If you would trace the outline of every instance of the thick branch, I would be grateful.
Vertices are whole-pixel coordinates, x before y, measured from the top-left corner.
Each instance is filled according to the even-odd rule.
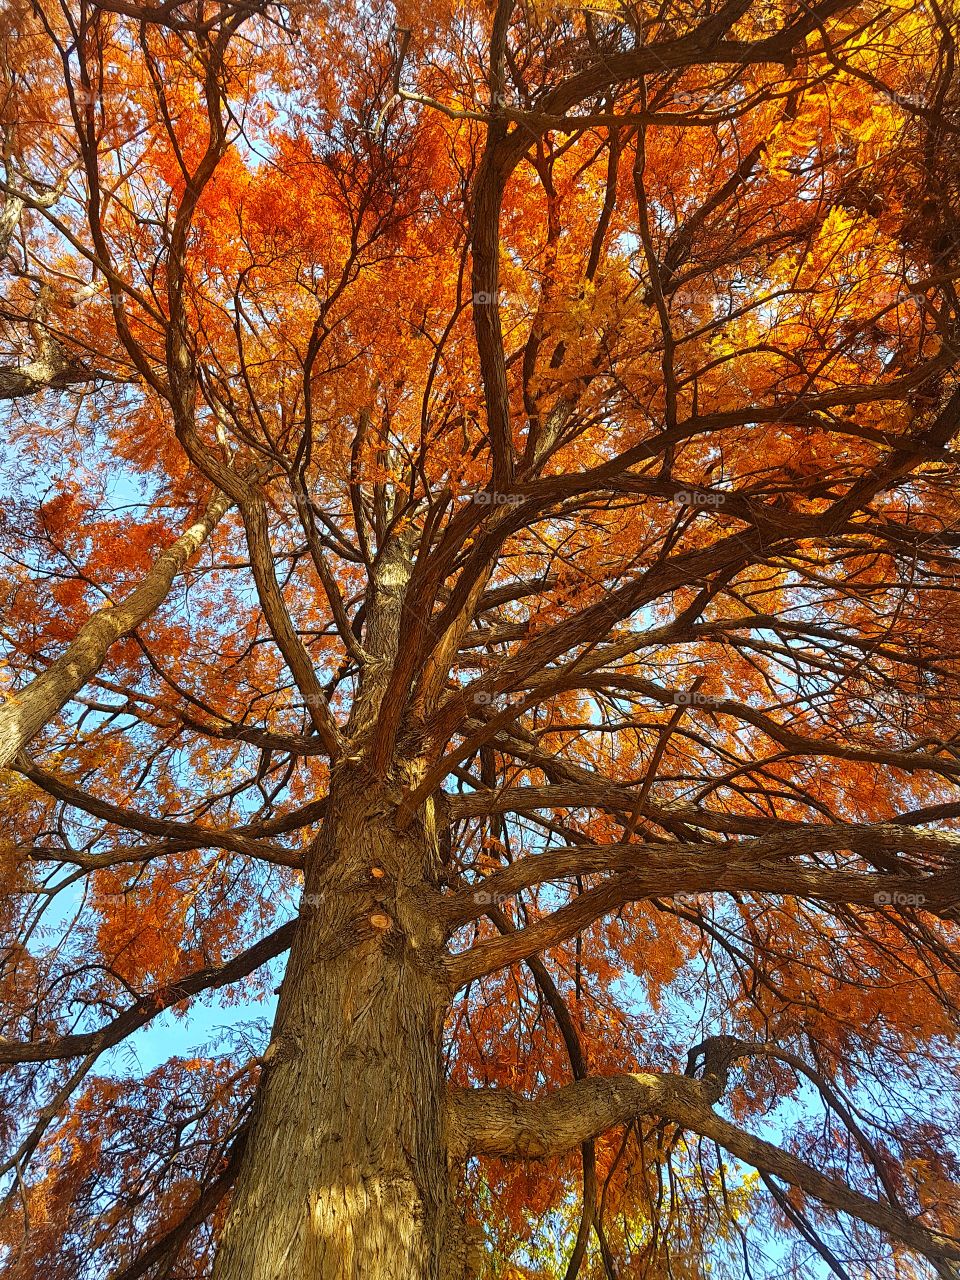
[[[297,853],[259,839],[240,828],[230,831],[208,828],[195,823],[186,823],[154,818],[94,797],[37,766],[24,755],[19,756],[13,767],[40,788],[64,803],[88,813],[112,825],[182,842],[185,848],[219,848],[257,858],[279,865],[301,867],[301,858]],[[271,833],[292,829],[299,824],[299,820],[289,825],[271,824]]]
[[[121,1042],[166,1009],[202,992],[214,990],[240,980],[291,946],[297,922],[292,920],[221,966],[202,969],[139,997],[136,1002],[99,1030],[63,1036],[58,1039],[39,1042],[16,1043],[0,1039],[0,1063],[17,1063],[59,1060],[101,1053]]]
[[[460,1152],[504,1158],[540,1159],[559,1155],[614,1128],[644,1115],[659,1117],[715,1141],[743,1162],[803,1190],[829,1207],[859,1219],[934,1260],[960,1260],[960,1241],[929,1228],[893,1207],[874,1200],[825,1175],[789,1153],[742,1130],[717,1114],[709,1103],[714,1100],[708,1084],[672,1074],[654,1072],[584,1078],[532,1101],[506,1089],[457,1090],[450,1097],[451,1126]]]
[[[206,540],[230,506],[230,499],[216,492],[201,519],[191,525],[175,543],[160,555],[141,583],[121,603],[98,610],[84,625],[63,654],[45,671],[22,690],[11,694],[0,708],[0,768],[5,768],[17,754],[96,673],[103,664],[110,648],[117,640],[130,633],[156,610],[169,593],[175,577]]]
[[[48,352],[28,362],[20,364],[0,365],[0,400],[9,400],[29,397],[47,390],[65,390],[73,387],[103,381],[132,381],[131,377],[118,378],[115,374],[89,367],[80,360],[72,359],[61,353],[57,355]]]
[[[268,626],[307,704],[311,720],[329,755],[334,758],[339,754],[341,746],[340,735],[310,658],[292,623],[277,579],[270,542],[265,503],[258,493],[245,499],[241,506],[253,572],[260,601]]]
[[[906,852],[933,855],[960,866],[960,836],[952,832],[931,832],[883,824],[845,827],[814,824],[752,840],[682,844],[644,843],[586,844],[550,849],[517,860],[447,899],[448,923],[457,924],[484,914],[488,903],[542,883],[570,877],[614,871],[630,873],[632,880],[656,881],[660,897],[689,887],[688,879],[722,888],[731,877],[738,880],[756,875],[795,886],[797,896],[832,896],[850,890],[854,901],[869,901],[886,890],[891,895],[919,892],[925,884],[951,896],[930,901],[947,909],[954,898],[960,901],[960,883],[953,868],[945,881],[920,874],[905,865],[902,875],[874,876],[853,869],[836,871],[785,862],[793,857],[846,850],[857,851],[872,861],[878,856],[896,866],[890,857]]]
[[[956,870],[937,876],[880,875],[822,870],[806,866],[770,867],[728,862],[722,852],[712,851],[686,860],[682,854],[650,855],[644,867],[605,881],[512,935],[485,939],[449,961],[448,972],[453,989],[565,941],[625,904],[649,898],[708,892],[742,892],[782,895],[842,904],[920,908],[933,914],[954,918],[959,897]],[[486,911],[488,903],[519,889],[521,880],[537,875],[536,856],[488,877],[483,888],[458,895],[452,904],[451,920],[454,925]],[[568,876],[605,868],[591,865],[591,849],[564,851],[564,871]],[[618,855],[615,846],[594,856],[597,862],[629,861],[631,851],[629,845]]]
[[[960,833],[912,830],[914,824],[956,817],[955,805],[947,804],[894,816],[885,824],[842,824],[817,826],[756,815],[717,812],[678,803],[662,806],[643,801],[640,788],[608,781],[589,771],[549,757],[549,768],[559,776],[569,775],[573,780],[542,786],[528,786],[490,791],[476,790],[446,797],[451,820],[502,813],[533,813],[544,810],[573,809],[599,809],[616,814],[635,813],[669,827],[678,823],[707,830],[742,835],[775,836],[778,841],[791,839],[796,832],[800,841],[810,839],[821,848],[863,848],[853,841],[881,841],[884,848],[896,848],[954,856],[960,851]],[[540,767],[547,767],[548,757],[532,751],[523,757]],[[522,742],[504,739],[504,747],[521,755]],[[840,839],[829,833],[840,832],[850,844],[820,843]]]

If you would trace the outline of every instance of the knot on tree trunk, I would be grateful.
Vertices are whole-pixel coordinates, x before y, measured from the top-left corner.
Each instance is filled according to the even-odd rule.
[[[699,1078],[705,1095],[711,1103],[717,1103],[727,1090],[730,1068],[736,1059],[750,1054],[757,1047],[748,1042],[730,1035],[719,1035],[709,1037],[690,1049],[687,1056],[685,1075]]]

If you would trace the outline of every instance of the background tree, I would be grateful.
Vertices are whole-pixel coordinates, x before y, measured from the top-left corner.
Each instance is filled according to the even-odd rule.
[[[957,668],[960,164],[955,18],[935,0],[554,5],[275,6],[262,0],[10,0],[1,15],[3,167],[0,395],[9,403],[4,496],[3,913],[3,1275],[241,1280],[832,1275],[852,1279],[960,1275],[957,1101],[960,711]],[[145,1072],[119,1050],[157,1017],[219,999],[234,1019],[203,1047]],[[273,1031],[249,1016],[282,977]]]

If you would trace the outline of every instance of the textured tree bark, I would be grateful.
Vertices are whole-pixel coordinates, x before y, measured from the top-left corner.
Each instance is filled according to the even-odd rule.
[[[215,1280],[462,1280],[466,1242],[454,1206],[448,1159],[441,1033],[449,996],[436,891],[437,851],[428,821],[398,831],[391,822],[399,794],[340,768],[332,782],[328,818],[308,865],[300,926],[285,976],[253,1122],[214,1269]]]

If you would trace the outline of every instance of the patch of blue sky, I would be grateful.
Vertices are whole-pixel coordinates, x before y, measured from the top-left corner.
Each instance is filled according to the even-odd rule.
[[[169,1010],[155,1017],[126,1042],[102,1055],[95,1068],[96,1073],[139,1076],[173,1057],[191,1056],[220,1042],[227,1042],[246,1024],[259,1029],[256,1035],[265,1040],[264,1021],[271,1022],[276,997],[237,1001],[235,994],[216,992],[192,1001],[185,1015]],[[77,478],[71,455],[47,449],[41,457],[29,449],[26,434],[14,431],[15,424],[8,421],[8,446],[0,472],[0,503],[20,503],[36,507]],[[97,494],[99,513],[116,515],[146,512],[160,490],[156,481],[133,471],[113,455],[94,421],[90,421],[91,439],[82,449],[83,467],[103,490]],[[85,911],[85,890],[72,865],[65,862],[55,869],[47,887],[56,891],[47,897],[40,923],[31,933],[29,946],[37,955],[70,944],[70,934],[79,914]],[[91,818],[71,810],[60,828],[64,837],[81,845],[90,837]],[[274,886],[276,925],[295,914],[299,888]],[[253,788],[233,800],[230,814],[235,822],[252,817],[260,800]],[[252,606],[256,591],[248,574],[230,569],[231,590]],[[188,795],[191,781],[190,761],[185,753],[174,753],[172,771]],[[191,612],[190,593],[176,589],[164,607],[176,609],[187,622]],[[136,718],[118,711],[110,716],[112,732],[128,732],[137,728]],[[86,710],[85,733],[106,725],[108,712]],[[48,396],[26,411],[40,415],[56,409]],[[149,786],[141,786],[131,802],[149,809]],[[93,1031],[99,1023],[83,1016],[69,1029],[77,1031]],[[243,745],[230,748],[235,760],[238,753],[255,764],[256,751]],[[67,725],[77,725],[84,709],[77,705],[66,712]],[[282,957],[270,966],[280,980]],[[106,691],[97,699],[109,704],[112,696]],[[105,601],[91,593],[92,608]],[[87,414],[89,405],[84,401],[77,412]],[[95,777],[89,785],[96,793]]]
[[[98,1074],[122,1078],[142,1078],[172,1059],[217,1056],[241,1040],[256,1053],[261,1053],[268,1042],[277,1002],[277,994],[272,994],[259,1001],[251,1000],[226,1004],[215,996],[192,1001],[187,1012],[181,1015],[166,1009],[121,1044],[104,1053],[98,1064]],[[271,971],[279,983],[284,956],[271,964]]]

